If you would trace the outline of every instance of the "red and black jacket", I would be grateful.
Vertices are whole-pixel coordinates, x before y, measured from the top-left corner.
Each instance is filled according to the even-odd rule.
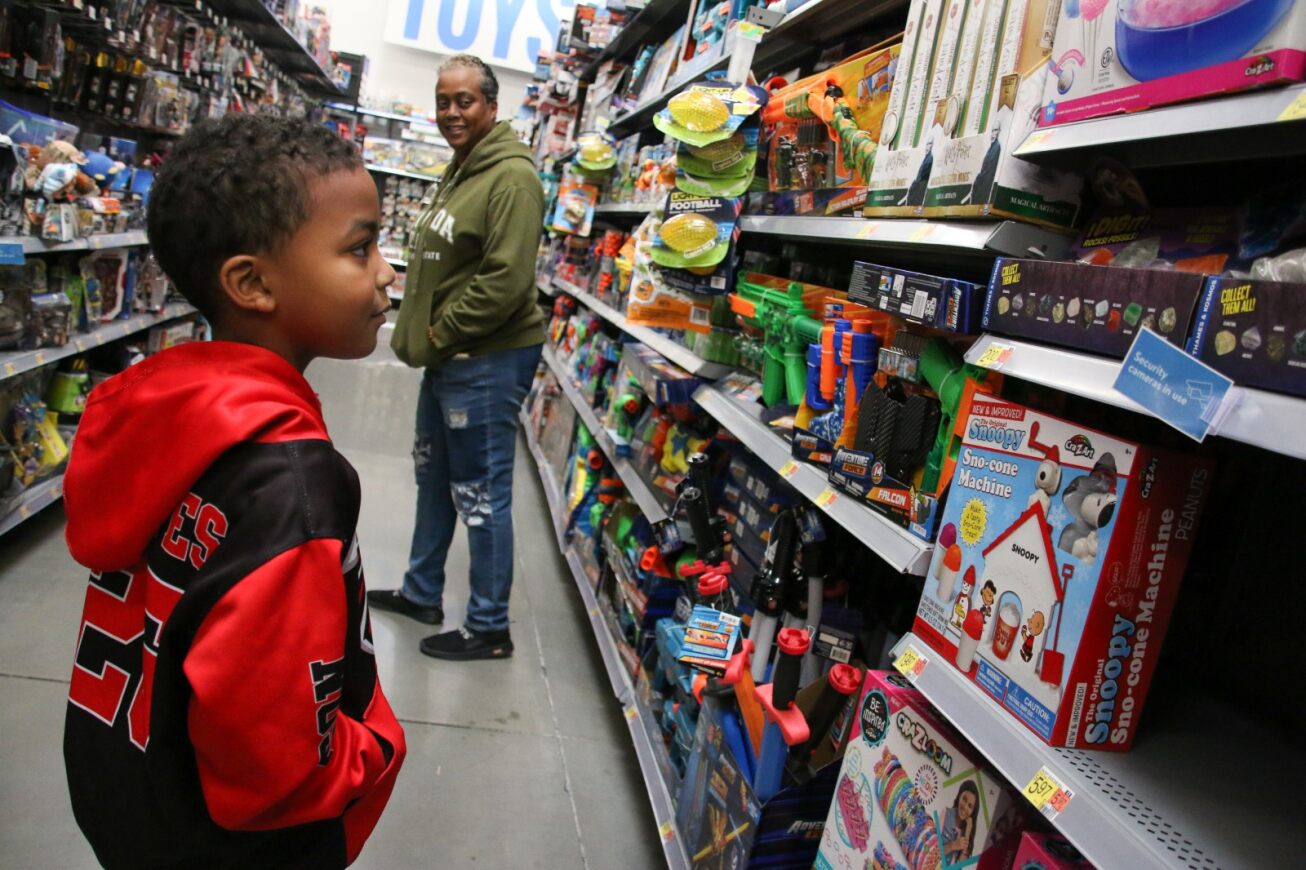
[[[269,351],[243,344],[212,342],[167,350],[103,384],[91,395],[66,477],[67,538],[74,557],[92,570],[77,644],[64,737],[66,768],[76,820],[105,867],[341,867],[354,860],[388,800],[405,753],[404,735],[377,682],[356,528],[360,499],[357,475],[328,439],[317,398],[299,372]]]

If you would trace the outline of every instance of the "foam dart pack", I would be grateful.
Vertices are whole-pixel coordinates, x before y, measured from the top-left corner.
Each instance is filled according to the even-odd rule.
[[[794,747],[789,756],[788,767],[790,774],[800,784],[808,782],[815,773],[811,768],[810,761],[813,752],[827,739],[839,714],[861,687],[864,675],[861,669],[847,664],[835,664],[827,675],[825,682],[807,717],[809,736],[802,744]]]
[[[655,127],[673,139],[700,147],[728,138],[750,117],[766,104],[769,95],[764,88],[754,85],[738,85],[722,81],[703,80],[692,84],[668,101],[668,105],[653,117]]]
[[[732,247],[743,201],[733,197],[712,197],[698,196],[680,191],[671,191],[664,207],[664,219],[655,234],[650,256],[654,263],[665,268],[681,269],[715,267],[725,259]]]

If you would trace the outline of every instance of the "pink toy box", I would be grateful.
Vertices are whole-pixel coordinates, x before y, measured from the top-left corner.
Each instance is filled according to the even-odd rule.
[[[1042,832],[1027,832],[1022,835],[1019,848],[1011,870],[1094,870],[1094,866],[1071,844],[1059,835]]]
[[[1211,465],[1191,455],[1156,451],[1003,400],[980,397],[972,404],[939,536],[914,624],[914,632],[1050,745],[1122,751],[1130,747],[1212,477]]]
[[[1028,818],[1025,802],[986,763],[980,754],[954,732],[919,692],[895,672],[869,672],[864,684],[814,869],[873,868],[877,870],[941,870],[945,868],[978,868],[982,870],[1008,870],[1018,845],[1018,833]]]
[[[1279,83],[1306,79],[1306,3],[1295,0],[1067,0],[1062,4],[1049,75],[1045,86],[1041,126],[1049,126]]]

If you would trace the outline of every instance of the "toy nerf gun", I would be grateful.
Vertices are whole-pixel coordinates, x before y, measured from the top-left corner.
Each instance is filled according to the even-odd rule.
[[[810,388],[813,374],[809,366],[808,403],[813,409],[828,411],[808,424],[814,433],[839,446],[851,446],[856,440],[860,400],[877,369],[879,338],[872,328],[878,318],[872,317],[873,311],[854,319],[841,317],[823,331],[820,355],[817,399]]]
[[[763,401],[769,407],[783,402],[795,405],[802,401],[807,379],[805,362],[809,345],[821,341],[824,324],[815,315],[804,298],[803,284],[790,282],[784,291],[749,281],[746,275],[737,282],[735,292],[730,295],[731,308],[748,326],[763,332],[765,337],[762,371],[763,379]]]
[[[962,433],[956,430],[965,423],[959,419],[976,394],[994,394],[1000,385],[1000,377],[985,369],[967,365],[953,347],[943,339],[933,339],[925,344],[922,350],[919,367],[922,377],[938,397],[941,408],[941,416],[934,444],[926,459],[921,484],[921,491],[937,494],[941,483],[950,480],[958,457]]]

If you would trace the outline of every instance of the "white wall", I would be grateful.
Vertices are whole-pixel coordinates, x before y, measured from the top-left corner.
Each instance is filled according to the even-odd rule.
[[[329,11],[331,26],[331,48],[366,55],[369,63],[368,73],[363,85],[365,95],[384,101],[402,100],[433,112],[436,70],[446,57],[386,42],[384,36],[389,0],[312,0],[312,5],[324,7]],[[495,68],[500,85],[499,118],[514,119],[531,75],[513,70]]]

